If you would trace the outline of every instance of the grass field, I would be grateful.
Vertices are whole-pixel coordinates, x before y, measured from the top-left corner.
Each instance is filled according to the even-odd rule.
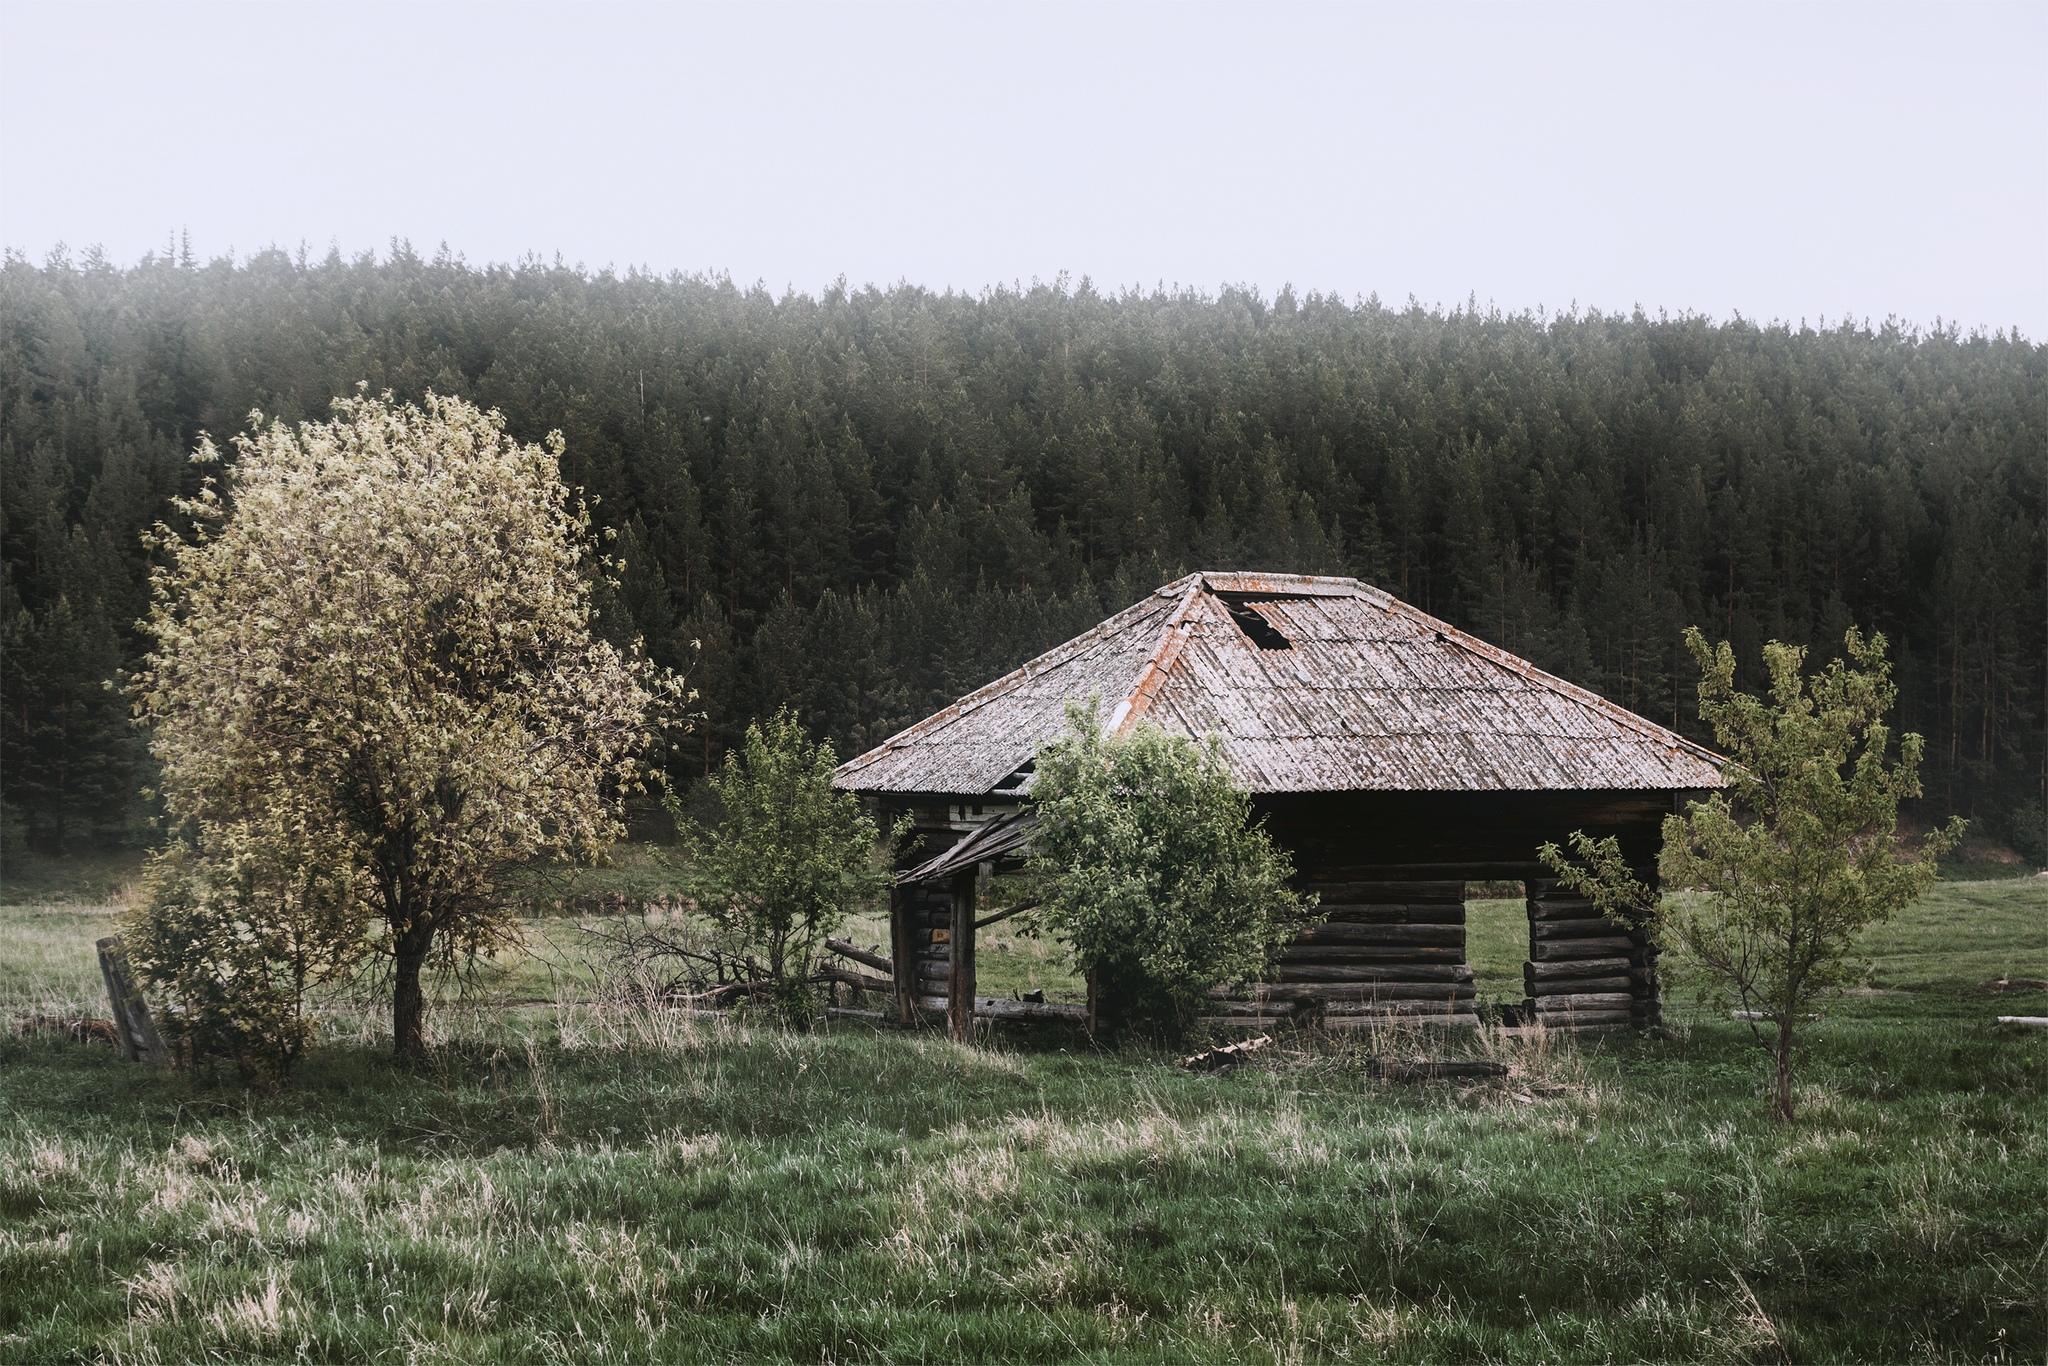
[[[280,1095],[134,1069],[101,1048],[8,1034],[0,1043],[0,1361],[213,1359],[670,1360],[2042,1360],[2048,1353],[2048,1035],[1998,1030],[1995,1014],[2048,1014],[2048,995],[1982,990],[1987,979],[2048,977],[2048,885],[1945,882],[1921,907],[1874,936],[1870,983],[1815,1028],[1794,1129],[1764,1120],[1765,1076],[1739,1025],[1675,1004],[1668,1038],[1288,1040],[1270,1065],[1196,1077],[1143,1050],[1099,1052],[1075,1034],[993,1035],[978,1049],[846,1023],[807,1036],[653,1014],[587,991],[574,921],[535,922],[539,950],[438,1009],[430,1064],[400,1073],[382,1055],[374,1014],[350,1019]],[[0,1014],[104,1010],[91,944],[113,912],[76,900],[0,908]],[[1398,1087],[1368,1078],[1367,1049],[1491,1051],[1516,1067],[1500,1085]],[[1485,982],[1519,977],[1521,906],[1473,903],[1472,953]],[[998,990],[1070,980],[1043,943],[1017,940],[983,959],[982,980]]]

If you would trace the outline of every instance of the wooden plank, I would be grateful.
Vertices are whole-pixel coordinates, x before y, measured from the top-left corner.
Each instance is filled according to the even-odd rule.
[[[1040,898],[1032,898],[980,917],[974,925],[977,930],[1036,908],[1040,905]]]
[[[167,1066],[170,1060],[169,1052],[153,1021],[146,1000],[136,982],[119,935],[99,939],[96,944],[99,959],[124,1057],[131,1061],[157,1067]]]

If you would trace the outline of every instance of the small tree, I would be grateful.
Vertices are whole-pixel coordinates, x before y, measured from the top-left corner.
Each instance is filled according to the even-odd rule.
[[[198,526],[190,544],[160,526],[154,541],[165,555],[147,628],[156,643],[135,686],[138,714],[151,725],[169,816],[202,829],[299,830],[336,843],[346,882],[386,930],[380,946],[393,957],[393,1034],[399,1057],[423,1051],[422,969],[433,952],[475,951],[499,941],[510,923],[499,887],[514,869],[542,860],[592,858],[619,835],[618,799],[642,783],[642,757],[682,696],[680,681],[592,635],[587,517],[559,481],[560,436],[545,449],[509,439],[497,414],[430,393],[423,409],[361,394],[335,401],[332,422],[261,426],[237,441],[232,479],[178,505]],[[203,465],[219,460],[210,440],[194,456]]]
[[[1734,685],[1735,659],[1727,642],[1711,648],[1696,627],[1684,639],[1702,670],[1700,712],[1731,761],[1723,773],[1729,788],[1665,820],[1660,871],[1667,888],[1696,892],[1657,905],[1630,871],[1615,840],[1573,835],[1574,859],[1548,844],[1540,855],[1565,883],[1587,895],[1612,917],[1652,925],[1661,945],[1678,951],[1716,997],[1739,1005],[1756,1040],[1775,1058],[1772,1114],[1785,1123],[1794,1119],[1793,1071],[1800,1026],[1819,1002],[1855,976],[1853,952],[1862,933],[1918,898],[1937,877],[1939,857],[1959,842],[1965,825],[1959,818],[1923,840],[1916,861],[1901,858],[1896,830],[1898,803],[1919,794],[1920,735],[1900,736],[1896,761],[1886,762],[1891,736],[1884,719],[1896,700],[1882,636],[1847,632],[1844,654],[1810,680],[1801,676],[1805,650],[1774,641],[1763,652],[1771,683],[1768,700],[1739,692]]]
[[[144,879],[144,895],[123,923],[130,957],[143,976],[167,991],[172,1008],[160,1019],[166,1033],[192,1061],[225,1057],[249,1079],[283,1081],[314,1034],[309,1000],[315,989],[348,976],[369,950],[358,890],[337,848],[322,848],[239,825],[204,829],[196,842],[176,841],[151,855]]]
[[[802,996],[820,944],[855,908],[887,890],[892,876],[879,851],[880,832],[853,794],[834,791],[830,780],[837,761],[830,742],[812,744],[797,719],[784,709],[763,724],[749,725],[742,747],[728,754],[721,774],[710,779],[711,794],[723,814],[714,825],[689,818],[672,791],[666,800],[689,858],[686,882],[701,911],[764,961],[767,975],[792,1013],[805,1014]]]
[[[1032,843],[1032,869],[1043,885],[1041,919],[1071,945],[1078,963],[1131,1018],[1175,1038],[1185,1032],[1212,987],[1259,978],[1277,951],[1309,918],[1312,904],[1288,889],[1291,861],[1251,819],[1249,796],[1236,786],[1214,740],[1203,746],[1144,724],[1122,739],[1106,739],[1093,707],[1069,707],[1066,734],[1040,750],[1031,798],[1040,825]]]

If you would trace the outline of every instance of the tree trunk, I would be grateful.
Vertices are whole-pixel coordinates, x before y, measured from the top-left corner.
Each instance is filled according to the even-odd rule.
[[[1789,1012],[1780,1024],[1775,1059],[1774,1117],[1788,1125],[1794,1121],[1794,1103],[1792,1087],[1793,1038],[1793,1021]]]
[[[396,937],[393,1010],[394,1054],[401,1061],[415,1060],[424,1055],[424,1000],[421,982],[422,970],[431,947],[432,929],[412,928]]]

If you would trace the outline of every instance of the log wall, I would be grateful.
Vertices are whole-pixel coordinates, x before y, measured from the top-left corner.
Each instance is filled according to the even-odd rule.
[[[1567,1028],[1619,1025],[1646,1028],[1662,1022],[1655,950],[1645,929],[1630,930],[1608,919],[1590,902],[1560,887],[1553,878],[1530,878],[1526,903],[1529,921],[1530,959],[1524,963],[1525,1009],[1533,1019],[1550,1027]]]
[[[1252,1025],[1313,1015],[1332,1028],[1356,1028],[1378,1019],[1396,1018],[1458,1024],[1477,1024],[1473,970],[1465,962],[1464,881],[1449,879],[1376,879],[1370,867],[1324,865],[1300,871],[1299,888],[1318,895],[1326,920],[1306,931],[1278,956],[1271,980],[1231,996],[1211,1022]]]
[[[1472,1025],[1478,1019],[1473,971],[1466,961],[1464,892],[1468,880],[1521,879],[1527,884],[1530,945],[1524,968],[1524,1015],[1556,1028],[1647,1027],[1660,1021],[1656,959],[1646,935],[1606,922],[1588,903],[1563,893],[1535,855],[1544,842],[1564,843],[1574,831],[1617,838],[1635,871],[1653,886],[1663,818],[1686,793],[1622,792],[1373,792],[1259,795],[1253,805],[1272,837],[1295,857],[1298,886],[1318,895],[1328,919],[1282,952],[1270,980],[1217,1000],[1213,1022],[1252,1026],[1315,1017],[1339,1029],[1394,1018]],[[894,919],[899,1007],[906,1024],[919,1006],[944,1009],[957,976],[953,950],[963,889],[947,885],[899,888]],[[959,837],[961,825],[941,826],[934,817],[922,858]],[[970,926],[974,889],[964,888]]]

